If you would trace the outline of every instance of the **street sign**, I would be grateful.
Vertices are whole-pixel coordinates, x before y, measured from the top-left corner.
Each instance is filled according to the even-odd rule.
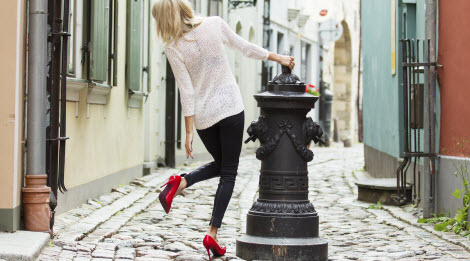
[[[343,32],[343,29],[342,24],[333,19],[330,19],[320,24],[319,31],[320,29],[320,35],[321,39],[325,42],[337,41],[341,36]]]
[[[328,12],[328,10],[324,9],[320,11],[320,16],[326,16]]]

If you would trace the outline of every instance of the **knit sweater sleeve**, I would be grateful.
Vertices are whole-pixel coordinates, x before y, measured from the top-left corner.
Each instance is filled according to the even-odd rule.
[[[269,56],[269,51],[253,43],[247,41],[237,34],[233,32],[227,23],[220,17],[216,16],[221,28],[222,37],[224,44],[233,49],[240,51],[244,56],[255,59],[262,60],[267,60]]]
[[[171,66],[173,72],[180,92],[180,100],[182,108],[182,112],[184,116],[191,116],[195,114],[195,106],[194,91],[190,76],[185,64],[180,54],[176,51],[171,48],[167,47],[165,49],[165,53]]]

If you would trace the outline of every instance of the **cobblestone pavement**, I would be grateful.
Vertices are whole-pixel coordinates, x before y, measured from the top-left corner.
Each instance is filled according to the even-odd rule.
[[[54,229],[55,236],[50,245],[42,251],[39,260],[155,260],[182,260],[186,261],[208,260],[202,242],[209,222],[213,199],[218,181],[214,179],[196,184],[185,191],[184,196],[175,197],[170,215],[165,214],[158,201],[159,186],[172,174],[184,172],[196,167],[191,166],[178,169],[162,169],[151,175],[134,180],[131,184],[117,187],[114,191],[57,217]],[[387,208],[383,210],[368,209],[369,204],[358,202],[354,174],[363,168],[363,146],[358,144],[351,148],[313,148],[316,157],[309,164],[309,176],[310,198],[320,216],[320,236],[329,241],[329,260],[470,260],[470,244],[460,244],[461,240],[449,235],[441,235],[419,226],[405,217],[401,208]],[[240,260],[235,255],[235,240],[244,230],[246,223],[246,214],[256,198],[260,164],[253,155],[241,157],[238,177],[234,193],[219,233],[221,243],[226,245],[228,250],[227,255],[216,260]]]

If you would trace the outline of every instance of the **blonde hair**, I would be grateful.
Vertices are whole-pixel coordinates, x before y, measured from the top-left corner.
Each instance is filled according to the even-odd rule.
[[[156,28],[158,37],[162,40],[165,45],[168,45],[172,40],[176,43],[181,38],[188,40],[184,36],[184,34],[190,31],[202,22],[203,18],[195,15],[190,3],[186,0],[160,0],[152,6],[152,14],[156,22]]]

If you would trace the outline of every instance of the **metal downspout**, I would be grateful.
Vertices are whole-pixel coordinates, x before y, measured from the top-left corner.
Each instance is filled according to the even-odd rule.
[[[46,186],[47,179],[46,170],[46,115],[45,111],[46,99],[47,42],[47,0],[37,0],[33,1],[29,1],[28,46],[28,83],[27,106],[27,151],[26,186],[22,189],[23,193],[24,211],[24,229],[30,231],[35,231],[50,232],[50,227],[49,225],[51,212],[49,207],[50,195],[50,188]]]
[[[424,129],[424,137],[430,137],[424,140],[424,146],[425,152],[435,153],[435,134],[436,92],[436,67],[432,65],[429,69],[429,89],[425,87],[425,96],[431,101],[424,104]],[[423,217],[431,217],[435,210],[435,157],[426,157],[424,160],[424,187],[423,210]],[[433,62],[436,61],[436,46],[437,40],[436,36],[437,18],[437,0],[426,0],[425,23],[425,38],[430,40],[429,51],[430,55],[429,60]]]

